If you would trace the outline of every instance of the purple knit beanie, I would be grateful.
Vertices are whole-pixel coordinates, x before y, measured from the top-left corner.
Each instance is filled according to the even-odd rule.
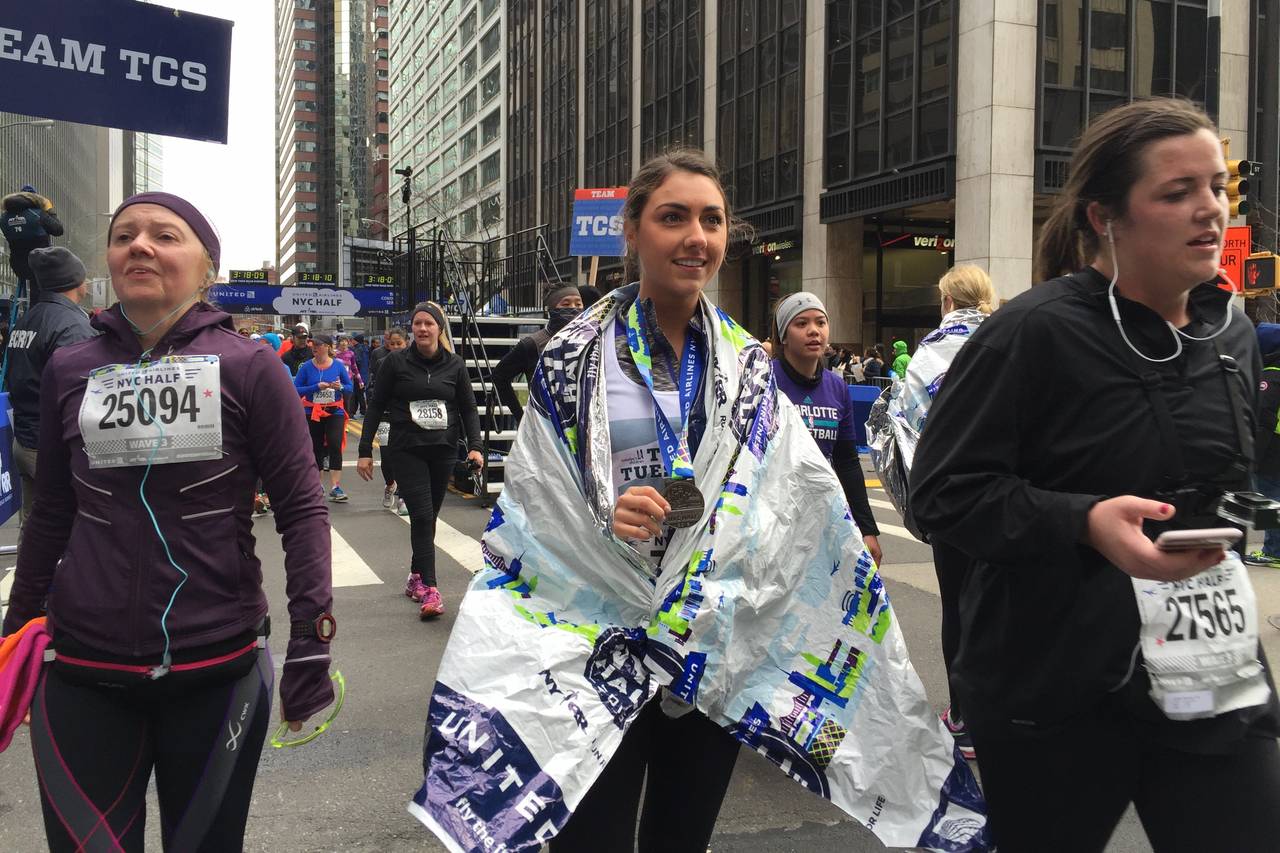
[[[185,199],[170,193],[162,192],[143,192],[132,196],[123,201],[112,215],[109,232],[119,214],[127,207],[138,204],[153,204],[167,208],[186,222],[207,250],[215,270],[220,268],[220,242],[217,233],[211,224],[197,208]]]

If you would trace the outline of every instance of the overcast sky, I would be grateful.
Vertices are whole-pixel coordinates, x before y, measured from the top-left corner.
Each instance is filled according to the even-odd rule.
[[[163,142],[163,189],[189,199],[212,221],[220,233],[222,270],[259,268],[263,261],[275,262],[274,105],[274,3],[267,0],[160,0],[152,3],[234,21],[228,145],[164,137]]]

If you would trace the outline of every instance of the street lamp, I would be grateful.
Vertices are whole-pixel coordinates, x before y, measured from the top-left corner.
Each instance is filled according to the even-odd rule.
[[[378,226],[389,232],[391,228],[387,224],[375,219],[361,217],[360,222],[373,226]]]
[[[0,126],[0,130],[13,127],[26,126],[43,129],[47,129],[53,127],[55,123],[52,119],[37,119],[33,120],[28,120],[9,123]]]

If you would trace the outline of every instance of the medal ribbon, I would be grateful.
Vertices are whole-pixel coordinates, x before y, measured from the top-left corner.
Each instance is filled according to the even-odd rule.
[[[701,384],[705,363],[702,342],[699,335],[692,331],[687,334],[678,375],[673,371],[672,379],[678,390],[683,430],[678,434],[674,431],[654,393],[651,340],[641,319],[638,299],[627,311],[625,328],[627,341],[634,363],[653,399],[658,440],[666,478],[694,480],[693,466],[687,438],[692,407]]]

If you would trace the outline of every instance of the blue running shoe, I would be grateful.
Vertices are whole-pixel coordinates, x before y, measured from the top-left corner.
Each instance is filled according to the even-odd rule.
[[[336,502],[347,502],[349,499],[346,493],[342,490],[340,486],[334,486],[329,494],[329,500]]]

